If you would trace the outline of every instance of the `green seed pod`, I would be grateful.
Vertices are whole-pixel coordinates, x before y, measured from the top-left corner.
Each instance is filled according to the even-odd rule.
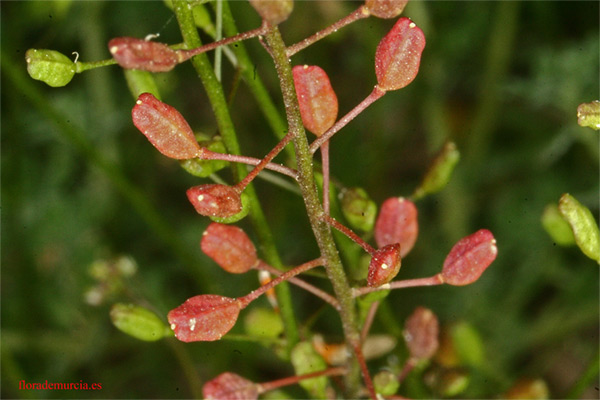
[[[112,307],[110,313],[111,320],[116,327],[123,332],[137,339],[145,341],[157,341],[168,335],[171,335],[169,328],[156,314],[142,307],[131,304],[116,303]]]
[[[397,375],[392,372],[388,370],[383,370],[376,374],[373,378],[373,383],[375,387],[376,392],[384,396],[389,396],[394,395],[397,391],[400,385]]]
[[[455,324],[450,327],[450,333],[458,358],[460,359],[461,365],[467,365],[476,367],[481,365],[485,359],[484,354],[484,348],[482,340],[479,333],[472,325],[467,322],[462,321]]]
[[[325,361],[314,348],[312,344],[308,342],[300,342],[292,349],[291,356],[291,362],[297,375],[302,375],[327,369],[327,365]],[[326,393],[326,389],[328,385],[328,381],[326,377],[318,377],[300,381],[299,383],[313,398],[327,398]]]
[[[449,370],[445,370],[440,374],[437,387],[437,392],[441,394],[444,398],[451,397],[455,397],[466,390],[470,382],[470,376],[467,371],[460,369],[453,369]]]
[[[250,206],[250,200],[248,196],[245,192],[240,193],[241,205],[241,211],[233,215],[224,217],[214,216],[209,216],[210,219],[215,222],[225,224],[231,224],[236,222],[242,219],[249,214]]]
[[[575,240],[573,233],[569,224],[562,216],[556,204],[548,204],[545,208],[541,218],[542,225],[546,231],[551,237],[555,243],[564,246],[570,246],[575,244]]]
[[[375,203],[362,188],[351,188],[341,192],[341,208],[345,218],[353,229],[358,229],[367,232],[372,231],[374,226],[377,212],[377,207]]]
[[[589,127],[595,130],[600,130],[600,100],[596,100],[589,103],[584,103],[579,105],[577,109],[578,124],[583,127]]]
[[[558,207],[560,212],[569,224],[573,232],[577,244],[583,253],[590,258],[600,263],[600,232],[597,224],[590,210],[569,194],[567,193],[560,198]]]
[[[244,328],[248,335],[257,337],[274,338],[278,337],[283,331],[283,324],[280,316],[276,312],[271,309],[263,308],[252,308],[248,313],[244,319]]]
[[[54,50],[38,49],[29,49],[26,53],[27,70],[29,74],[33,79],[42,81],[52,87],[61,87],[67,85],[72,79],[75,73],[75,64],[66,56]]]
[[[453,142],[447,142],[442,149],[429,168],[420,185],[415,191],[413,196],[415,200],[425,197],[425,196],[439,191],[445,187],[449,181],[453,171],[460,158],[460,153]]]
[[[154,79],[154,75],[150,72],[141,70],[133,69],[124,69],[125,77],[130,91],[135,100],[143,93],[150,93],[155,96],[159,100],[161,100],[157,85]]]

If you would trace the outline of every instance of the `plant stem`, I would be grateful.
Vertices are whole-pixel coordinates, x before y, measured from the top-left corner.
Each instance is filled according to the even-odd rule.
[[[372,303],[371,303],[365,320],[361,331],[361,343],[364,343],[365,340],[368,335],[369,331],[371,327],[380,304],[380,301],[376,301]]]
[[[323,207],[325,215],[330,215],[330,198],[329,200],[330,192],[329,183],[330,179],[329,156],[329,141],[326,141],[321,147],[322,168],[323,180],[323,190],[322,188],[323,196]]]
[[[324,29],[301,41],[291,46],[286,49],[286,54],[288,58],[305,48],[342,28],[347,25],[363,18],[366,18],[370,16],[368,9],[363,5],[350,14]]]
[[[260,77],[257,73],[255,65],[251,62],[243,42],[242,42],[231,48],[235,55],[244,80],[258,103],[259,107],[276,137],[280,140],[288,133],[286,122],[282,117],[280,110],[276,107],[269,93],[265,87]],[[229,4],[226,0],[223,4],[223,26],[227,35],[234,36],[238,33],[237,28],[230,9]],[[290,146],[283,149],[285,150],[289,160],[295,163],[295,154],[293,148]]]
[[[326,271],[340,305],[340,314],[347,343],[352,349],[354,344],[359,343],[359,336],[356,326],[355,318],[354,301],[330,228],[320,217],[323,213],[314,179],[313,160],[309,148],[301,117],[290,64],[285,49],[285,45],[277,27],[273,27],[265,36],[266,42],[270,48],[279,78],[288,121],[289,132],[293,135],[294,146],[297,160],[298,181],[303,197],[312,229],[319,247]],[[349,370],[346,380],[349,395],[355,397],[358,391],[356,361],[350,361]]]
[[[246,156],[213,152],[204,149],[200,157],[201,160],[218,160],[241,163],[256,166],[260,165],[264,160]],[[298,176],[296,171],[283,165],[268,162],[262,167],[264,168],[272,170],[288,176],[294,179]]]
[[[358,360],[367,389],[372,400],[377,400],[378,398],[374,388],[374,386],[370,375],[368,369],[364,356],[362,352],[361,343],[354,343],[353,345],[354,349],[353,349],[356,356]]]
[[[292,376],[280,379],[273,381],[258,384],[258,393],[261,394],[275,389],[281,387],[290,385],[295,384],[303,380],[308,379],[324,376],[328,376],[343,375],[347,373],[347,369],[341,367],[328,368],[330,369],[315,372],[307,374],[296,376]]]
[[[75,62],[75,71],[76,73],[80,73],[91,69],[117,64],[117,62],[115,59],[111,58],[111,59],[102,60],[93,62]]]
[[[332,296],[328,293],[320,289],[305,281],[298,278],[293,277],[293,278],[288,279],[289,282],[311,293],[320,298],[331,305],[337,310],[341,309],[340,308],[339,302]],[[259,259],[259,264],[255,268],[258,270],[263,270],[275,275],[278,276],[282,275],[282,272],[271,266]]]
[[[245,296],[238,299],[240,302],[242,310],[250,303],[263,294],[267,291],[281,283],[299,274],[309,270],[315,267],[322,265],[322,260],[323,259],[319,258],[300,265],[280,275],[266,284],[253,291],[249,294]]]
[[[412,287],[433,286],[443,284],[444,282],[441,274],[437,274],[431,277],[414,279],[395,281],[382,285],[378,287],[365,287],[357,288],[353,289],[353,296],[356,297],[377,291],[386,290],[399,289]]]
[[[371,255],[372,255],[377,251],[367,243],[355,233],[347,227],[340,223],[336,220],[328,215],[323,214],[321,218],[328,224],[336,229],[341,232],[353,241],[362,247],[365,251]]]
[[[221,84],[217,81],[206,54],[201,54],[192,58],[192,63],[198,74],[205,88],[215,115],[219,129],[229,153],[237,155],[241,154],[234,127]],[[249,215],[259,239],[260,247],[267,262],[279,269],[284,268],[276,248],[272,233],[269,227],[253,186],[249,184],[245,191],[248,196],[250,205],[250,211]],[[287,349],[289,353],[293,347],[299,340],[298,329],[294,315],[289,286],[286,282],[276,287],[276,293],[281,309],[281,315],[287,340]],[[188,2],[184,0],[174,0],[173,4],[183,38],[188,48],[200,47],[201,43]],[[243,165],[237,164],[233,170],[234,175],[239,182],[242,178],[246,170]],[[227,8],[224,3],[224,12]]]
[[[382,97],[386,92],[377,85],[376,85],[371,93],[353,109],[342,118],[335,123],[330,129],[310,144],[310,153],[314,154],[320,146],[331,138],[336,133],[378,99]]]
[[[293,135],[289,133],[266,155],[247,176],[236,185],[236,189],[241,192],[258,174],[262,170],[266,167],[275,156],[293,139]]]

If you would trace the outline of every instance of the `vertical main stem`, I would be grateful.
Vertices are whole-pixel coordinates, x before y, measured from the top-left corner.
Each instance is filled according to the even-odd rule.
[[[201,54],[192,58],[192,64],[200,77],[205,88],[215,115],[219,130],[229,153],[237,155],[241,153],[237,138],[225,96],[221,85],[216,78],[206,54]],[[263,211],[253,186],[250,184],[244,189],[250,200],[250,211],[249,215],[259,239],[262,252],[267,262],[277,268],[282,270],[283,266],[275,245],[272,233],[268,225]],[[281,315],[287,340],[287,349],[289,353],[293,347],[299,340],[298,329],[293,310],[289,285],[285,282],[275,288],[280,307]],[[172,2],[184,41],[188,48],[196,48],[202,45],[193,17],[189,2],[184,0],[176,0]],[[245,167],[240,164],[236,164],[233,171],[236,178],[239,182],[246,173]]]
[[[298,181],[306,207],[310,223],[320,250],[326,271],[340,304],[340,312],[343,328],[347,343],[352,351],[359,344],[359,335],[355,320],[355,303],[329,226],[320,218],[323,212],[314,178],[313,163],[302,121],[294,85],[291,67],[287,57],[285,44],[277,27],[274,27],[265,34],[266,42],[270,49],[279,76],[289,127],[289,132],[294,136],[293,141],[297,159]],[[349,367],[350,372],[347,376],[346,382],[349,396],[356,397],[357,393],[357,383],[358,366],[355,358],[353,358]]]

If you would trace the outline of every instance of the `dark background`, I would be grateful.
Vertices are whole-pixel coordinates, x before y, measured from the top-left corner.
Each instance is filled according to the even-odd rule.
[[[385,95],[334,138],[331,145],[332,175],[346,186],[362,186],[379,205],[388,197],[411,194],[437,151],[448,137],[456,142],[463,156],[448,187],[419,202],[420,237],[397,279],[435,275],[452,245],[460,238],[483,227],[494,231],[500,255],[478,282],[470,286],[405,289],[391,294],[386,302],[392,313],[375,321],[374,333],[397,333],[406,318],[418,304],[433,309],[443,325],[465,320],[479,333],[484,347],[484,362],[470,368],[471,384],[461,397],[496,398],[520,378],[543,378],[555,398],[574,395],[597,399],[598,325],[598,266],[575,247],[561,248],[544,231],[539,221],[544,207],[568,191],[590,208],[598,221],[599,161],[598,132],[577,126],[576,105],[599,98],[599,2],[427,2],[410,3],[404,12],[424,30],[427,40],[419,75],[408,88]],[[2,397],[47,398],[187,398],[192,396],[186,371],[193,371],[197,385],[227,370],[261,383],[294,373],[275,353],[253,342],[228,340],[184,345],[171,339],[153,343],[140,342],[116,330],[109,320],[110,305],[120,300],[148,306],[162,316],[191,296],[205,292],[239,297],[257,286],[255,273],[231,277],[200,253],[197,243],[208,221],[196,214],[185,198],[185,189],[200,182],[154,150],[131,124],[130,111],[134,103],[119,66],[111,66],[78,74],[66,88],[51,88],[27,76],[24,55],[28,48],[51,48],[70,56],[76,50],[84,62],[109,58],[106,42],[117,36],[141,37],[158,31],[165,43],[180,43],[176,20],[162,2],[2,2]],[[341,116],[371,91],[375,81],[373,58],[377,43],[395,21],[371,18],[357,22],[293,57],[293,64],[318,64],[327,71],[340,102]],[[284,262],[292,265],[307,260],[317,252],[299,195],[259,180],[256,185]],[[163,100],[179,109],[195,130],[215,134],[215,122],[201,84],[189,62],[157,77]],[[260,157],[276,142],[243,82],[231,107],[244,154]],[[280,26],[286,43],[294,43],[352,11],[359,2],[296,2],[292,17]],[[92,263],[129,256],[139,267],[134,277],[112,280],[113,288],[96,306],[85,301],[85,294],[99,283],[89,274]],[[282,105],[272,63],[256,39],[246,43],[278,107]],[[20,382],[101,382],[102,391],[19,391]],[[256,28],[260,20],[246,2],[231,2],[240,30]],[[301,325],[321,304],[293,287],[297,317]],[[331,340],[341,339],[336,314],[327,312],[317,319],[315,330],[325,332]],[[228,89],[234,72],[225,60],[222,79]],[[372,364],[374,370],[394,360],[383,358]],[[402,343],[393,354],[403,362]],[[593,378],[577,386],[587,371]],[[243,333],[242,322],[232,332]],[[292,396],[307,396],[296,388]],[[131,202],[140,193],[141,203]]]

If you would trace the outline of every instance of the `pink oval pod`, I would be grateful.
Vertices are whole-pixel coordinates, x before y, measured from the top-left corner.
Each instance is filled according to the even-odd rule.
[[[452,248],[444,262],[441,275],[445,283],[457,286],[467,285],[476,281],[497,256],[497,250],[496,241],[492,233],[486,229],[482,229],[458,241]]]
[[[369,266],[367,278],[367,284],[371,287],[378,287],[391,281],[398,273],[401,267],[400,244],[396,243],[397,244],[391,244],[379,249],[374,253]]]
[[[422,307],[417,307],[405,323],[404,338],[411,356],[418,359],[429,359],[435,354],[439,346],[439,324],[436,315],[429,309]]]
[[[293,0],[250,0],[251,5],[263,19],[273,26],[279,24],[287,19],[293,10],[294,2]]]
[[[299,104],[300,111],[304,126],[311,132],[317,136],[321,136],[324,133],[336,122],[338,111],[338,101],[329,79],[325,71],[317,66],[302,65],[304,66],[294,66],[293,71],[294,82]]]
[[[404,87],[411,83],[417,75],[419,68],[422,52],[426,44],[425,37],[421,29],[416,26],[416,24],[409,19],[404,17],[399,19],[390,31],[380,42],[377,48],[375,58],[375,67],[378,84],[380,88],[386,91],[399,89]]]
[[[377,17],[386,19],[393,18],[401,14],[408,2],[408,0],[366,0],[365,4],[369,12],[373,15]]]
[[[236,374],[230,372],[226,372],[219,375],[215,378],[205,383],[203,387],[203,395],[206,400],[253,400],[257,399],[259,394],[258,387],[255,383],[244,378]]]
[[[256,264],[258,260],[255,247],[243,230],[237,226],[215,223],[211,223],[204,233],[200,244],[203,252],[211,258],[221,267],[228,272],[237,274],[247,272]]]
[[[178,56],[177,52],[168,47],[166,44],[130,37],[120,37],[109,40],[108,47],[110,52],[119,65],[126,69],[137,69],[152,72],[166,72],[171,70],[181,61]]]
[[[165,156],[176,159],[190,159],[198,156],[201,151],[201,147],[196,140],[193,131],[185,119],[174,107],[162,102],[149,93],[143,93],[138,98],[135,105],[132,110],[132,119],[134,124],[159,151]]]
[[[395,197],[386,199],[381,207],[380,212],[376,221],[374,233],[376,242],[380,248],[393,243],[400,243],[401,247],[400,255],[403,259],[413,247],[418,237],[418,214],[417,209],[413,202],[402,197]]]
[[[184,342],[205,341],[213,341],[218,340],[230,330],[235,324],[241,308],[240,302],[236,299],[215,295],[200,295],[188,299],[183,304],[169,312],[167,316],[171,328],[174,332],[177,339]]]
[[[199,214],[206,216],[218,217],[222,218],[229,217],[238,213],[242,210],[242,203],[240,195],[233,187],[220,184],[206,184],[190,188],[186,191],[187,197]]]

